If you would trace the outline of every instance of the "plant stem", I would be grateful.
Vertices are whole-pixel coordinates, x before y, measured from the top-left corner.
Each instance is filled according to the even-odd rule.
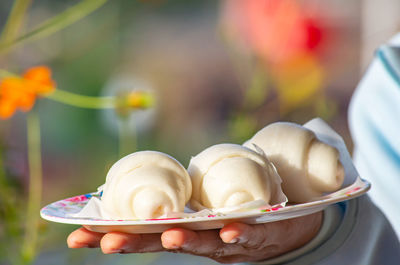
[[[255,109],[264,103],[268,95],[268,80],[267,75],[265,70],[265,66],[261,66],[259,62],[254,68],[249,84],[244,94],[243,102],[243,106],[245,111],[253,110]]]
[[[116,97],[110,96],[106,97],[88,96],[77,94],[63,90],[55,89],[53,92],[43,96],[49,99],[68,105],[81,108],[98,109],[106,109],[115,108],[124,104],[123,100]],[[6,77],[20,77],[6,70],[0,69],[0,79]]]
[[[0,43],[6,43],[11,41],[15,39],[22,24],[26,13],[31,4],[32,0],[15,0],[13,4],[12,8],[5,25],[0,39]]]
[[[62,90],[57,89],[51,93],[45,96],[49,99],[68,105],[76,107],[94,109],[101,109],[114,108],[118,106],[120,101],[118,98],[109,96],[110,97],[98,97],[81,95]]]
[[[100,7],[108,1],[106,0],[82,0],[82,1],[59,14],[45,21],[38,26],[33,30],[17,38],[0,44],[0,54],[8,51],[11,47],[19,44],[48,36],[76,22],[85,17]]]
[[[41,150],[40,127],[39,117],[36,111],[33,110],[27,114],[27,135],[28,153],[29,173],[30,177],[29,182],[29,190],[26,221],[25,226],[25,234],[21,249],[22,259],[23,264],[30,263],[34,259],[36,252],[38,237],[39,215],[42,191],[42,171]]]
[[[3,69],[0,69],[0,78],[9,77],[18,77],[18,76],[10,72]]]
[[[118,122],[118,128],[119,136],[118,134],[119,148],[118,152],[120,158],[126,155],[135,151],[136,149],[137,140],[136,137],[136,133],[134,129],[129,128],[129,124],[127,119],[119,119]]]

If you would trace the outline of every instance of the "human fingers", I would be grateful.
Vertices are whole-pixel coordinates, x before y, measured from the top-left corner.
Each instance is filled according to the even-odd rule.
[[[160,234],[131,234],[119,232],[110,232],[103,236],[101,240],[100,245],[102,250],[104,254],[123,253],[139,253],[152,252],[165,251],[161,243]]]
[[[88,247],[92,248],[101,246],[100,245],[100,241],[104,234],[90,231],[83,227],[81,227],[70,234],[67,239],[67,244],[69,248],[83,248]]]
[[[242,223],[232,223],[227,225],[221,229],[219,235],[224,243],[236,243],[248,248],[256,249],[262,247],[266,247],[268,244],[268,237],[267,232],[264,225],[249,225]]]
[[[186,253],[201,256],[205,256],[220,261],[230,256],[235,256],[244,254],[242,246],[225,244],[219,236],[218,230],[194,231],[181,228],[173,228],[164,232],[161,237],[162,244],[164,248],[177,251],[178,252]]]
[[[297,248],[305,244],[316,235],[321,225],[322,219],[322,212],[318,212],[316,213],[291,219],[268,223],[263,224],[249,225],[241,223],[233,223],[225,226],[220,232],[220,236],[223,242],[230,243],[235,243],[242,246],[250,252],[253,253],[251,257],[259,257],[260,254],[265,258],[275,256]]]

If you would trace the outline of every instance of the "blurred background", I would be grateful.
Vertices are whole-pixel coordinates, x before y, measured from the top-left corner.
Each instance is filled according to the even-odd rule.
[[[0,48],[0,68],[18,74],[35,65],[46,65],[50,67],[58,89],[89,96],[107,96],[134,89],[149,91],[154,95],[155,103],[151,108],[120,113],[113,110],[98,110],[77,108],[44,98],[38,99],[34,107],[39,112],[41,131],[41,153],[43,173],[41,207],[57,200],[94,191],[103,183],[109,167],[122,155],[139,150],[156,150],[171,154],[186,167],[191,157],[210,145],[225,142],[241,143],[267,124],[280,120],[303,123],[315,117],[322,117],[344,138],[349,150],[353,148],[347,125],[347,109],[352,93],[373,55],[375,49],[400,29],[400,1],[350,0],[239,0],[217,1],[115,0],[102,3],[91,13],[69,25],[48,34],[17,43],[5,49]],[[20,250],[29,218],[25,213],[30,184],[27,140],[26,113],[18,112],[12,118],[0,121],[1,182],[0,197],[0,264],[128,264],[204,264],[215,264],[211,260],[175,254],[103,255],[99,249],[68,250],[65,237],[78,226],[51,223],[41,220],[34,228],[39,235],[35,252],[27,258]],[[18,1],[26,6],[16,37],[30,32],[43,22],[82,2],[96,2],[96,0],[76,1],[48,0]],[[4,29],[14,4],[13,0],[1,0],[0,5],[0,29]]]

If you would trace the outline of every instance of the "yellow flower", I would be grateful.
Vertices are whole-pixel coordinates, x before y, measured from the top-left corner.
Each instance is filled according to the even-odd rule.
[[[324,79],[324,71],[317,59],[313,54],[306,53],[292,58],[272,71],[277,90],[281,112],[284,113],[295,110],[299,107],[312,101],[318,93],[317,92],[322,88]]]
[[[0,118],[5,119],[9,118],[14,114],[17,109],[19,109],[25,112],[31,110],[38,96],[50,93],[55,89],[55,83],[51,78],[51,70],[45,66],[36,66],[27,70],[22,77],[7,77],[0,81]]]
[[[135,108],[147,108],[152,106],[154,102],[153,103],[154,100],[151,94],[147,92],[139,91],[133,91],[127,95],[127,103],[128,107]]]

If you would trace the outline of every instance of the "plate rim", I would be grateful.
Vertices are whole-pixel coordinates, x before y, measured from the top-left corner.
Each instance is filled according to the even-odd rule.
[[[325,198],[325,196],[320,200],[274,208],[271,210],[261,211],[260,209],[248,211],[229,213],[218,213],[205,216],[168,218],[156,219],[128,220],[109,220],[89,218],[63,217],[51,215],[45,213],[47,208],[52,205],[78,196],[84,196],[88,194],[78,195],[53,202],[43,207],[40,211],[40,215],[43,219],[54,222],[59,223],[80,225],[101,226],[120,226],[143,225],[153,225],[172,224],[191,223],[213,221],[222,220],[248,218],[254,218],[266,215],[274,215],[286,214],[289,212],[297,212],[306,209],[311,209],[314,207],[328,206],[340,202],[356,198],[366,193],[371,187],[371,183],[364,179],[358,177],[356,181],[352,184],[333,193],[343,193],[337,196],[329,197]],[[362,186],[356,186],[354,191],[347,192],[343,192],[348,189],[358,182],[360,179]],[[96,194],[96,192],[88,193],[90,195]]]

